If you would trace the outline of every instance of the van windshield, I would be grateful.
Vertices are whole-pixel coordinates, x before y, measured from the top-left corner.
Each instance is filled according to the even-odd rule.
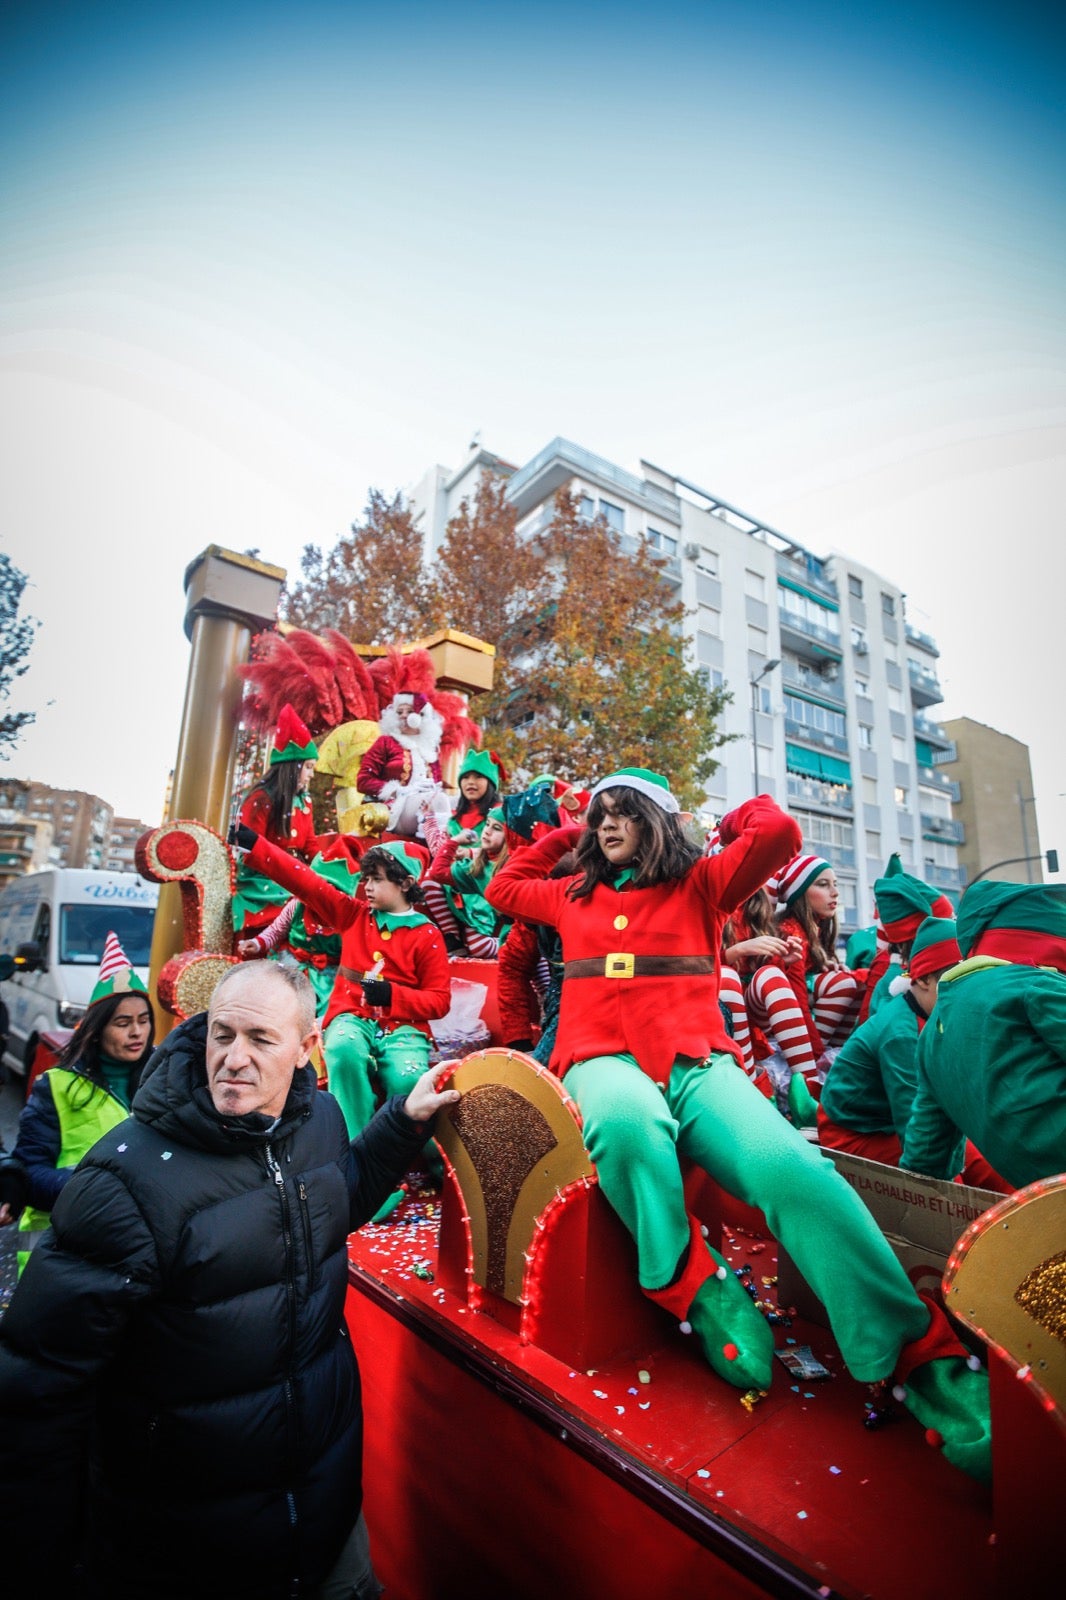
[[[61,964],[99,965],[108,931],[113,931],[133,967],[146,967],[149,963],[155,907],[122,907],[114,905],[62,905],[60,909],[59,960]]]

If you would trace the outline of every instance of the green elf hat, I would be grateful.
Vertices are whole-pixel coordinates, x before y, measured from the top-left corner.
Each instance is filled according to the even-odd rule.
[[[506,826],[506,820],[502,806],[494,806],[487,814],[485,820],[491,820],[498,823],[503,826]]]
[[[831,864],[823,858],[809,854],[800,854],[793,858],[778,875],[778,901],[783,908],[790,908],[822,873],[831,869]]]
[[[1062,969],[1066,947],[1066,885],[1027,885],[983,880],[974,884],[964,892],[958,910],[959,943],[964,956],[989,955],[1019,964],[1046,965]]]
[[[390,853],[411,876],[418,882],[421,877],[425,863],[421,857],[405,845],[402,841],[396,839],[378,843],[377,847]]]
[[[620,769],[600,780],[593,788],[590,795],[590,802],[603,792],[615,788],[632,788],[650,799],[666,813],[676,815],[680,812],[679,802],[670,790],[668,780],[664,775],[638,767],[629,767]]]
[[[467,775],[476,774],[484,777],[499,790],[506,784],[508,777],[507,771],[498,755],[493,750],[476,750],[472,748],[467,751],[460,769],[459,779]]]
[[[954,908],[949,900],[921,880],[902,870],[898,856],[893,855],[885,876],[874,881],[874,894],[879,921],[889,943],[901,943],[913,938],[926,917],[951,918],[954,914]]]
[[[923,921],[915,935],[907,965],[908,974],[911,979],[922,978],[936,972],[942,971],[961,962],[961,956],[955,919],[930,916]]]
[[[112,996],[128,993],[148,995],[147,988],[133,969],[114,932],[109,932],[106,937],[103,954],[97,980],[88,1003],[89,1007]]]
[[[317,759],[319,752],[311,737],[309,730],[290,704],[285,704],[281,710],[269,758],[270,766],[287,762],[300,762]]]

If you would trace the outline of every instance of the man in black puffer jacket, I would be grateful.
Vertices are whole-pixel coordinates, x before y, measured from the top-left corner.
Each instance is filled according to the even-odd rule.
[[[440,1067],[415,1079],[409,1097],[390,1099],[351,1144],[339,1108],[305,1064],[316,1038],[313,995],[303,975],[266,962],[234,968],[214,993],[211,1008],[173,1031],[148,1063],[130,1118],[98,1142],[66,1186],[0,1327],[0,1503],[36,1593],[67,1593],[74,1559],[83,1559],[90,1593],[127,1600],[183,1596],[293,1600],[313,1596],[338,1565],[349,1570],[361,1501],[361,1407],[358,1370],[343,1318],[349,1232],[371,1218],[423,1145],[435,1110],[459,1097],[436,1089]]]

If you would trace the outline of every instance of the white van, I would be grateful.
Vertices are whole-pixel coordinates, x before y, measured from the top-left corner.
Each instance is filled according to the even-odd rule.
[[[53,868],[16,878],[0,892],[0,954],[18,959],[18,969],[0,985],[0,996],[8,1011],[8,1040],[3,1062],[18,1073],[29,1073],[40,1033],[75,1026],[83,1015],[97,977],[107,933],[112,930],[139,976],[147,983],[153,925],[159,887],[136,874],[85,869]]]

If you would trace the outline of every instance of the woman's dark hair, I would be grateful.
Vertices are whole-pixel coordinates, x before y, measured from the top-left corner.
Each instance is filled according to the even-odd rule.
[[[748,898],[741,910],[741,915],[752,937],[769,936],[776,936],[778,931],[774,913],[773,901],[766,888],[761,888]],[[726,922],[723,932],[723,943],[726,948],[737,941],[737,931],[734,925],[734,920],[731,916]]]
[[[100,1085],[99,1070],[103,1033],[122,1002],[132,998],[143,999],[148,1008],[150,1026],[148,1039],[142,1056],[133,1068],[133,1079],[136,1080],[152,1053],[154,1040],[154,1015],[148,995],[135,990],[113,994],[91,1005],[61,1052],[56,1063],[57,1067],[77,1073],[86,1080],[86,1093],[78,1105],[72,1101],[73,1109],[80,1110],[92,1100]]]
[[[482,819],[486,818],[489,812],[498,802],[498,787],[491,779],[486,779],[487,786],[484,794],[474,800],[468,800],[460,791],[459,802],[456,808],[457,813],[474,809],[478,811]],[[486,776],[476,771],[463,776]]]
[[[362,857],[359,864],[361,873],[366,873],[369,868],[370,876],[380,876],[400,886],[409,904],[419,904],[424,898],[424,893],[421,885],[400,863],[392,852],[380,846],[372,846]]]
[[[820,919],[815,916],[804,892],[785,911],[782,920],[790,917],[798,921],[806,936],[809,950],[808,961],[817,971],[823,971],[836,961],[836,947],[839,931],[838,914],[826,919]]]
[[[291,826],[291,819],[294,802],[300,787],[299,778],[302,761],[286,761],[273,764],[251,792],[262,791],[268,798],[268,828],[275,836],[287,839]]]
[[[644,888],[683,879],[702,854],[699,846],[687,836],[678,814],[666,812],[654,801],[631,787],[618,787],[606,790],[595,796],[590,804],[586,829],[577,845],[575,870],[583,874],[582,880],[568,891],[571,899],[577,900],[589,896],[599,884],[612,882],[617,872],[601,851],[596,833],[605,816],[604,798],[609,796],[617,813],[640,823],[640,840],[638,852],[631,863],[634,888]]]

